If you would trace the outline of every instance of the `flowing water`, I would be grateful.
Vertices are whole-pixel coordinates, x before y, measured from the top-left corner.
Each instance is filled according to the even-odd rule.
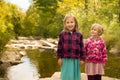
[[[37,69],[34,64],[31,63],[28,57],[24,57],[23,61],[24,62],[14,66],[12,66],[8,68],[7,76],[9,80],[39,80],[39,76],[40,76],[38,73]]]
[[[48,77],[52,76],[53,73],[60,70],[59,69],[59,68],[57,64],[57,60],[55,54],[53,52],[49,52],[47,51],[41,52],[37,50],[28,50],[27,53],[28,53],[27,57],[24,57],[22,61],[24,62],[22,63],[20,63],[20,64],[9,67],[7,72],[7,76],[9,80],[39,80],[39,78]]]

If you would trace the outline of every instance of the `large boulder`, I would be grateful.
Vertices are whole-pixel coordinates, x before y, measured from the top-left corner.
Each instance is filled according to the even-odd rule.
[[[23,51],[6,51],[4,52],[3,53],[1,58],[1,62],[6,63],[4,62],[16,63],[20,63],[21,62],[21,58],[27,54]]]

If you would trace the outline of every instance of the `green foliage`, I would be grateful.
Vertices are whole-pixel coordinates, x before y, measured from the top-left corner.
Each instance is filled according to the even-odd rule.
[[[38,9],[42,11],[43,13],[50,12],[51,14],[55,14],[56,10],[58,6],[57,5],[57,0],[48,0],[50,1],[46,0],[34,0],[34,2]]]
[[[37,36],[48,37],[58,37],[59,34],[62,28],[61,25],[62,27],[61,23],[62,25],[62,20],[63,16],[60,14],[56,12],[57,8],[58,8],[57,1],[58,0],[49,0],[51,1],[43,0],[34,0],[34,5],[31,6],[27,13],[27,15],[24,23],[26,23],[24,30],[25,31],[29,32],[30,33],[29,35]],[[32,33],[30,32],[33,31]],[[57,34],[54,34],[55,33]]]
[[[28,33],[36,36],[49,37],[57,37],[62,29],[63,27],[62,21],[65,15],[65,14],[69,13],[73,13],[76,17],[79,23],[79,28],[82,33],[83,33],[84,37],[84,38],[88,38],[90,36],[89,29],[90,31],[90,26],[94,23],[98,23],[104,26],[104,32],[103,36],[107,43],[107,48],[109,49],[115,45],[116,45],[116,40],[117,42],[120,38],[116,36],[118,36],[120,34],[119,29],[119,21],[120,17],[119,0],[110,1],[98,0],[78,0],[70,1],[72,0],[61,0],[63,1],[55,0],[49,0],[51,1],[43,0],[34,0],[34,5],[32,5],[30,9],[28,11],[27,17],[31,16],[29,15],[34,15],[32,16],[26,20],[24,21],[28,21],[26,25],[26,27],[24,31],[28,31],[23,34]],[[32,18],[34,19],[32,22]],[[37,15],[39,16],[34,16]],[[117,32],[114,31],[116,31],[117,29]],[[28,25],[30,26],[27,26]],[[55,33],[57,34],[54,34]]]
[[[33,4],[31,5],[29,9],[26,13],[26,16],[23,12],[19,11],[16,5],[9,4],[4,2],[5,1],[0,2],[0,30],[1,34],[6,34],[6,33],[10,35],[9,38],[13,38],[15,36],[32,36],[51,37],[58,37],[59,33],[62,31],[63,27],[63,23],[62,21],[66,13],[73,13],[76,17],[79,23],[79,28],[82,33],[83,33],[84,37],[84,38],[88,38],[90,35],[89,31],[90,27],[93,23],[100,23],[104,28],[104,32],[103,36],[105,40],[107,43],[107,48],[109,49],[113,47],[114,47],[114,45],[120,46],[116,43],[119,42],[120,37],[118,37],[120,34],[119,29],[120,11],[119,6],[120,8],[119,0],[106,0],[108,1],[102,0],[72,0],[74,1],[68,0],[33,0]]]
[[[20,21],[21,19],[19,18],[23,17],[22,14],[24,14],[19,11],[18,10],[17,6],[15,5],[10,4],[3,1],[1,1],[0,4],[0,53],[4,48],[4,47],[9,40],[13,38],[15,38],[16,35],[19,35],[19,30],[21,29],[21,25]]]
[[[113,20],[111,20],[110,24],[106,25],[104,26],[106,26],[103,37],[104,37],[105,41],[106,39],[107,48],[110,49],[113,47],[120,46],[118,43],[120,42],[119,40],[120,38],[118,35],[120,35],[119,28],[120,30],[120,25],[119,27],[120,24],[117,20],[117,18],[115,14]],[[107,36],[106,37],[106,35],[107,35]]]
[[[22,30],[21,33],[22,36],[29,36],[34,34],[35,32],[35,28],[37,25],[37,23],[38,19],[35,19],[37,15],[38,14],[34,14],[34,13],[30,15],[25,17],[25,19],[23,21],[23,25],[24,25],[21,30]]]
[[[6,34],[0,33],[0,51],[2,51],[5,45],[9,39],[9,36],[6,36],[9,34]]]

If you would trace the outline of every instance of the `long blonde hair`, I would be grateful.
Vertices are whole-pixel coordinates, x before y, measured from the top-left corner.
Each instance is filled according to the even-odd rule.
[[[74,31],[78,31],[78,22],[74,15],[72,14],[66,14],[66,16],[64,18],[63,23],[64,27],[63,31],[68,31],[68,30],[65,25],[65,23],[67,19],[67,18],[72,17],[73,17],[73,18],[75,22],[75,26]]]

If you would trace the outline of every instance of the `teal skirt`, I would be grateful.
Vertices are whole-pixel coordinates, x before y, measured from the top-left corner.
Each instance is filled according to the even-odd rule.
[[[80,61],[81,60],[77,59],[63,58],[62,60],[61,73],[61,77],[60,75],[61,79],[62,80],[81,80],[80,69]]]

